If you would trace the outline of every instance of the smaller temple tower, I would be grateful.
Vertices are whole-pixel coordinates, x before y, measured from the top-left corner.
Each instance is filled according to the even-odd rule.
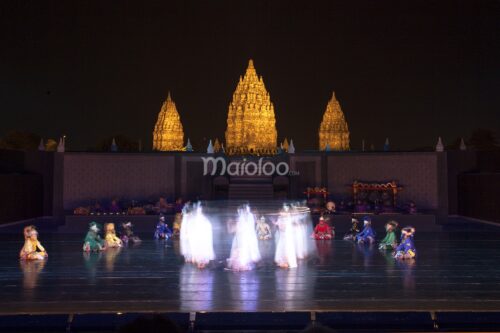
[[[166,100],[163,104],[159,113],[158,118],[153,133],[153,150],[162,151],[178,151],[183,150],[184,140],[184,134],[182,125],[179,114],[169,92]]]
[[[339,151],[350,150],[350,141],[349,137],[350,135],[347,123],[334,91],[330,100],[327,105],[318,133],[319,137],[319,150],[325,150],[327,146],[330,150]]]

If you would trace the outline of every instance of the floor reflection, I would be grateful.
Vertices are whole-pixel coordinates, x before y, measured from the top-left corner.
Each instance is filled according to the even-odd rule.
[[[102,257],[102,252],[83,252],[83,254],[84,264],[87,271],[87,277],[88,277],[91,284],[95,284],[98,268],[98,264],[100,261]]]
[[[115,247],[117,248],[108,248],[105,252],[104,250],[105,263],[105,267],[107,272],[112,272],[114,271],[115,263],[116,260],[123,248],[119,247]]]
[[[356,250],[363,255],[363,264],[365,268],[369,268],[372,264],[376,246],[375,244],[356,244]]]
[[[318,263],[320,264],[318,265],[325,265],[329,263],[331,258],[332,258],[333,252],[332,241],[328,240],[317,240],[316,242],[315,240],[316,245],[317,255],[319,259]]]
[[[256,311],[259,307],[259,298],[260,286],[262,282],[259,275],[256,271],[252,270],[253,271],[235,272],[228,272],[227,278],[228,280],[231,299],[239,304],[238,311]]]
[[[216,297],[227,297],[227,294],[223,293],[219,295],[214,295],[214,283],[215,271],[212,269],[199,269],[193,265],[187,264],[183,264],[180,270],[179,279],[180,299],[181,309],[192,309],[200,311],[210,310],[214,308],[214,302]]]
[[[31,299],[34,295],[38,282],[40,273],[42,272],[46,264],[47,260],[20,260],[20,267],[22,271],[23,275],[23,284],[24,296]]]
[[[305,261],[301,261],[297,268],[289,269],[276,269],[274,275],[275,273],[276,306],[280,311],[282,306],[284,311],[296,308],[298,306],[303,306],[307,303],[313,302],[314,294],[315,281],[317,274],[313,271],[310,270]]]
[[[396,262],[401,271],[403,284],[404,289],[407,295],[413,295],[415,291],[416,287],[415,277],[414,274],[414,270],[416,266],[416,259],[408,259],[406,260],[397,260]]]

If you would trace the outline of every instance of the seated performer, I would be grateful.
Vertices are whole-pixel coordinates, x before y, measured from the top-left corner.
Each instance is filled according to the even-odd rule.
[[[24,231],[25,242],[23,247],[20,252],[20,259],[27,260],[42,260],[48,257],[48,255],[44,248],[41,244],[38,239],[38,233],[35,226],[29,226],[24,228],[23,233]]]
[[[167,225],[165,221],[165,217],[166,216],[160,215],[159,221],[156,227],[156,229],[154,235],[154,239],[168,239],[172,236],[172,232]]]
[[[412,259],[416,257],[416,249],[413,241],[413,237],[415,233],[415,228],[411,227],[404,227],[401,232],[401,243],[396,247],[394,257],[397,259]]]
[[[355,207],[355,212],[358,213],[365,213],[369,211],[370,209],[370,208],[366,201],[357,200]]]
[[[346,211],[347,207],[345,201],[343,200],[341,200],[337,208],[338,208],[338,211],[342,212]]]
[[[379,249],[382,250],[391,250],[395,249],[397,245],[395,231],[398,225],[399,224],[395,221],[388,221],[385,226],[386,232],[386,236],[380,241],[379,245]]]
[[[173,232],[172,233],[172,237],[177,239],[180,235],[181,231],[182,220],[182,216],[184,207],[184,203],[181,198],[177,198],[175,202],[175,212],[174,223],[172,227]]]
[[[409,214],[417,214],[417,207],[414,201],[410,201],[408,205],[408,206],[407,210]]]
[[[102,208],[100,203],[97,201],[96,201],[91,209],[91,213],[98,215],[99,215],[104,212],[103,208]]]
[[[336,211],[336,207],[335,202],[332,201],[328,201],[325,206],[325,209],[321,212],[321,216],[325,219],[325,223],[326,223],[330,226],[332,226],[333,222],[333,215],[337,214]]]
[[[334,237],[334,233],[332,229],[328,223],[327,223],[323,217],[319,217],[319,222],[314,229],[314,231],[312,235],[311,234],[311,238],[318,240],[330,240]]]
[[[356,236],[356,242],[360,243],[368,243],[370,244],[374,242],[376,234],[371,225],[371,217],[366,215],[363,219],[364,227],[362,231]]]
[[[351,227],[349,231],[345,234],[343,239],[346,240],[353,241],[355,240],[358,233],[360,232],[359,227],[359,222],[357,219],[353,218],[351,220]]]
[[[105,226],[105,235],[106,247],[111,248],[120,247],[123,245],[121,240],[116,235],[115,227],[114,223],[106,223]]]
[[[160,196],[158,201],[155,206],[156,211],[160,214],[164,214],[168,212],[169,207],[168,206],[167,200],[162,196]]]
[[[118,203],[117,199],[112,199],[109,208],[109,213],[112,214],[119,214],[121,211],[121,209]]]
[[[133,233],[133,226],[131,222],[126,222],[121,224],[122,230],[121,235],[121,239],[124,244],[128,244],[130,242],[134,244],[140,243],[141,239]]]
[[[93,252],[105,250],[105,244],[104,240],[100,237],[99,232],[99,227],[97,223],[92,221],[89,225],[89,231],[88,231],[84,240],[83,251],[88,252]]]
[[[265,221],[265,217],[261,215],[261,219],[257,220],[256,226],[257,236],[259,240],[268,240],[272,238],[272,232],[270,226]]]

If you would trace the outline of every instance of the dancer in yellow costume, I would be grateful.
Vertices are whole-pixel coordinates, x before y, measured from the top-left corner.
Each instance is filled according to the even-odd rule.
[[[121,247],[122,245],[122,241],[117,237],[115,229],[114,223],[106,223],[105,226],[105,238],[106,246],[111,248],[116,247]]]
[[[38,233],[35,226],[29,226],[24,228],[24,232],[25,242],[23,247],[20,252],[20,258],[24,260],[42,260],[48,257],[48,255],[46,251],[39,241],[38,238]]]

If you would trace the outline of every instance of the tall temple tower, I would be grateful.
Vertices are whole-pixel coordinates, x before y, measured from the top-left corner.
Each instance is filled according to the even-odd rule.
[[[327,105],[319,130],[319,150],[325,150],[327,143],[331,150],[341,151],[350,149],[349,138],[350,133],[349,132],[348,126],[342,111],[340,105],[333,92],[330,100]]]
[[[158,118],[153,133],[153,150],[164,151],[178,151],[183,150],[184,135],[182,123],[181,123],[179,114],[169,92],[166,100],[163,104],[159,113]]]
[[[240,78],[229,107],[227,122],[227,129],[225,133],[226,143],[226,152],[231,155],[234,154],[275,154],[277,149],[277,132],[275,124],[275,116],[273,104],[263,82],[263,78],[258,76],[251,59],[250,60],[245,75]]]

